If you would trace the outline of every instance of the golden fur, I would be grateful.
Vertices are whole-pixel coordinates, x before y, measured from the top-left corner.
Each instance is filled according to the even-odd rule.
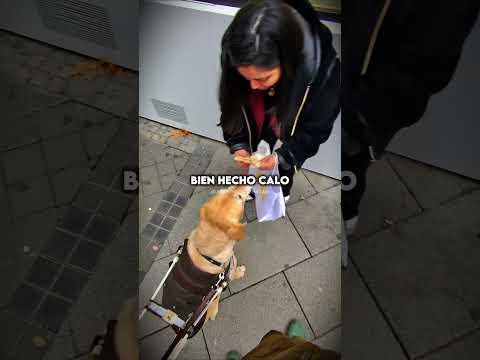
[[[224,269],[211,263],[200,255],[206,255],[220,262],[225,263],[232,255],[232,270],[230,274],[230,280],[238,279],[244,276],[245,272],[245,266],[237,266],[237,260],[233,252],[235,244],[239,241],[245,238],[245,224],[240,223],[243,217],[245,201],[251,190],[251,186],[233,186],[220,191],[203,205],[200,210],[200,220],[198,225],[190,234],[187,249],[189,255],[193,263],[201,270],[213,274],[220,274]],[[210,320],[214,320],[218,312],[219,296],[210,306],[207,312],[206,321]]]

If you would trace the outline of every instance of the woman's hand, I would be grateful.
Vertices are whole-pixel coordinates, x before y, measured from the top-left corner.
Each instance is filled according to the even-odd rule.
[[[251,153],[246,150],[242,149],[234,152],[233,156],[236,157],[236,156],[245,157],[249,157]],[[242,168],[249,168],[249,164],[244,162],[238,161],[236,161],[238,165]]]
[[[263,170],[271,170],[275,167],[277,160],[275,155],[269,155],[265,157],[260,161],[259,168]]]

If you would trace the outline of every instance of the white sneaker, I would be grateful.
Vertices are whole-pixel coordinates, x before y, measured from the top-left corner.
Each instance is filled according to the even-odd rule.
[[[355,216],[355,217],[345,221],[345,225],[346,231],[347,236],[352,236],[355,232],[357,227],[358,221],[358,216]]]
[[[289,200],[290,196],[291,195],[284,197],[285,201],[285,205]]]

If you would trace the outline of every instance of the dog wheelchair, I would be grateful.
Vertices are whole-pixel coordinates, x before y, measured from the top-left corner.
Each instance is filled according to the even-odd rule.
[[[228,285],[232,259],[230,258],[223,272],[217,275],[213,274],[195,274],[196,279],[208,286],[201,288],[194,285],[192,280],[189,282],[184,270],[188,273],[190,268],[194,267],[188,254],[187,247],[187,241],[186,239],[184,245],[179,247],[174,258],[169,264],[169,268],[157,287],[154,293],[142,310],[139,316],[139,321],[149,312],[169,324],[176,331],[176,336],[161,359],[164,360],[175,360],[186,345],[189,339],[193,337],[202,327],[205,321],[207,311],[209,306],[218,298]],[[197,301],[187,301],[188,305],[177,298],[171,298],[167,292],[173,293],[178,292],[182,294],[192,293]],[[156,298],[163,286],[164,288],[162,305],[156,299]],[[195,310],[189,310],[193,304]],[[171,276],[175,277],[175,281],[168,277]],[[168,279],[170,279],[166,286],[164,286]],[[209,262],[215,260],[208,258]]]

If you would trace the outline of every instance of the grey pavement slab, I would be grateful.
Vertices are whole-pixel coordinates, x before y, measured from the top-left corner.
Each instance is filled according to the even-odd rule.
[[[44,355],[48,348],[49,343],[53,340],[53,334],[43,328],[33,325],[27,325],[24,330],[24,333],[20,340],[18,344],[17,349],[15,356],[15,360],[39,360],[43,359]]]
[[[340,184],[340,181],[317,173],[309,170],[304,169],[302,171],[308,180],[312,185],[317,192],[319,192]]]
[[[84,124],[83,136],[86,149],[89,156],[93,157],[102,155],[113,136],[118,129],[119,125],[119,121],[116,118],[113,117],[102,120],[99,124],[89,126],[86,124]]]
[[[207,148],[209,153],[214,154],[218,149],[226,146],[225,143],[207,138],[205,137],[198,136],[198,143],[203,146]]]
[[[302,171],[298,171],[294,176],[292,188],[291,187],[289,202],[287,203],[287,207],[292,205],[301,200],[309,197],[317,193]]]
[[[333,187],[305,200],[293,205],[287,207],[287,213],[296,229],[299,233],[309,250],[312,254],[316,254],[340,242],[339,238],[341,233],[340,187]]]
[[[476,359],[480,358],[480,332],[478,331],[473,334],[467,336],[443,349],[440,349],[434,353],[426,357],[425,356],[425,360],[467,360]]]
[[[167,328],[140,341],[140,358],[143,360],[152,360],[161,358],[172,342],[175,336],[175,332],[171,328]],[[202,332],[201,330],[194,338],[190,339],[185,347],[177,358],[180,360],[210,360],[206,347]]]
[[[22,116],[48,107],[62,102],[66,100],[65,97],[52,94],[38,87],[24,84],[13,84],[7,80],[4,84],[3,89],[0,93],[0,103],[5,116],[12,121],[17,119]],[[14,140],[18,140],[21,138],[12,138],[13,142],[10,142],[10,145],[21,145]],[[9,135],[21,135],[14,132]]]
[[[170,255],[171,253],[169,242],[169,241],[170,240],[166,239],[163,245],[159,251],[157,256],[156,257],[156,261],[157,259],[159,260],[164,258]]]
[[[55,138],[47,140],[44,145],[46,158],[49,169],[54,170],[64,169],[76,165],[84,165],[88,164],[86,151],[82,143],[82,139],[79,133],[75,133],[64,137]]]
[[[5,171],[7,183],[13,183],[17,181],[25,180],[29,178],[41,176],[46,174],[46,165],[43,159],[41,151],[41,145],[37,143],[35,144],[29,145],[7,151],[3,154],[3,163]]]
[[[9,199],[8,199],[6,186],[0,178],[0,228],[4,229],[4,230],[7,234],[9,230],[12,222],[12,216],[13,214],[11,213]]]
[[[40,140],[38,133],[38,128],[37,124],[33,120],[33,116],[24,116],[21,120],[15,121],[11,121],[8,127],[5,127],[0,134],[0,149],[12,149],[17,148],[23,146],[32,144]]]
[[[106,193],[104,198],[102,200],[102,204],[100,207],[99,212],[110,217],[119,221],[123,221],[124,218],[129,211],[131,204],[135,198],[130,196],[128,196],[121,192],[117,191],[111,191]]]
[[[140,155],[141,166],[145,166],[150,165],[154,163],[159,163],[168,162],[172,166],[175,161],[177,161],[177,165],[181,164],[180,160],[183,159],[187,160],[190,154],[188,154],[182,151],[161,143],[154,142],[151,140],[147,139],[146,145],[142,147],[142,152]],[[174,167],[167,172],[171,172],[175,170]]]
[[[60,335],[62,336],[57,336],[52,339],[50,346],[47,350],[42,360],[50,360],[69,359],[73,359],[77,355],[75,349],[73,339],[71,335]]]
[[[2,341],[0,343],[0,358],[5,359],[11,354],[15,351],[16,345],[20,340],[22,336],[23,331],[25,327],[25,323],[14,314],[6,311],[3,308],[0,312],[0,321],[2,325],[2,329],[0,333],[2,337]]]
[[[162,187],[162,185],[160,181],[160,177],[154,164],[153,166],[143,167],[145,168],[140,169],[140,180],[141,188],[143,196],[147,196],[167,190]]]
[[[95,335],[103,333],[108,320],[116,318],[124,302],[132,296],[136,296],[138,289],[138,253],[136,244],[132,244],[138,233],[138,225],[137,214],[133,213],[126,218],[118,234],[104,251],[90,280],[84,288],[77,303],[73,305],[68,319],[78,353],[87,352]]]
[[[138,92],[137,87],[133,84],[129,86],[116,83],[107,83],[104,92],[92,98],[88,97],[86,98],[95,106],[105,111],[124,117],[128,117],[130,113],[135,106],[135,101],[137,101]],[[100,83],[99,88],[103,85]]]
[[[341,325],[313,341],[312,342],[316,345],[322,349],[332,350],[340,353],[342,349],[342,334]]]
[[[9,185],[8,190],[9,195],[12,206],[14,216],[19,217],[51,208],[55,205],[52,190],[47,176],[43,176],[41,177],[24,181],[19,181]]]
[[[212,359],[217,360],[224,359],[228,351],[237,350],[244,356],[257,345],[265,334],[271,330],[285,332],[289,322],[293,319],[299,319],[305,327],[307,340],[313,340],[313,335],[299,306],[283,274],[277,275],[237,294],[232,295],[221,303],[217,317],[214,321],[209,321],[204,327],[204,331],[207,342],[208,349]]]
[[[92,117],[91,110],[88,112],[88,107],[73,102],[69,102],[47,109],[46,109],[38,114],[39,119],[44,125],[39,129],[41,137],[45,139],[50,137],[64,135],[78,131],[84,127],[84,119],[88,118],[90,122]]]
[[[95,82],[84,78],[78,78],[76,79],[69,79],[65,87],[64,92],[67,97],[80,101],[87,104],[96,105],[95,100],[98,96],[94,90]]]
[[[106,140],[109,136],[113,135],[118,128],[119,124],[119,119],[110,114],[100,111],[89,106],[77,103],[73,101],[69,101],[60,105],[43,110],[38,115],[37,121],[41,123],[40,134],[43,139],[70,134],[82,130],[88,148],[92,155],[100,150],[103,145],[99,144],[103,138]]]
[[[40,251],[53,234],[57,220],[63,213],[63,209],[53,208],[44,212],[29,216],[23,219],[19,222],[7,228],[0,256],[1,271],[0,272],[0,281],[2,284],[2,292],[0,292],[0,306],[5,305],[28,271],[36,258],[36,254]]]
[[[160,182],[161,186],[164,191],[168,190],[172,185],[174,183],[175,177],[175,173],[165,174],[161,174],[160,172]]]
[[[285,271],[286,276],[305,314],[317,337],[340,325],[341,321],[341,272],[340,257],[341,247],[338,245]]]
[[[480,249],[478,245],[480,229],[480,190],[472,193],[375,235],[365,240],[352,244],[351,253],[361,272],[411,355],[418,356],[447,343],[453,339],[479,326],[480,293],[478,260],[480,256]]]
[[[56,205],[66,205],[71,203],[78,191],[80,186],[87,181],[90,171],[89,167],[83,167],[72,167],[59,171],[52,176],[52,180],[54,191],[55,197],[55,201]]]
[[[408,217],[419,214],[421,210],[415,200],[395,173],[386,159],[382,158],[371,166],[367,173],[367,188],[360,205],[359,223],[356,235],[361,236],[367,235],[380,230],[385,227],[385,220],[395,222]]]
[[[346,360],[365,360],[379,358],[393,360],[407,360],[400,347],[383,317],[355,269],[351,264],[347,270],[342,271],[342,357]]]
[[[191,231],[198,225],[200,208],[212,195],[209,194],[209,192],[202,192],[191,197],[187,204],[183,209],[180,216],[177,220],[172,230],[169,235],[168,240],[169,238],[170,249],[172,253],[175,252],[179,245],[183,245],[184,239],[188,237]]]
[[[399,174],[402,179],[414,195],[417,200],[423,208],[433,208],[444,202],[455,198],[466,192],[480,188],[480,181],[475,181],[465,177],[437,168],[397,155],[389,154],[388,158],[393,167]]]
[[[247,268],[244,278],[233,281],[230,285],[230,289],[234,293],[265,279],[309,257],[308,251],[292,225],[288,218],[282,218],[274,222],[259,223],[256,221],[248,224],[246,229],[247,237],[236,245],[235,252],[239,265],[243,265]]]

